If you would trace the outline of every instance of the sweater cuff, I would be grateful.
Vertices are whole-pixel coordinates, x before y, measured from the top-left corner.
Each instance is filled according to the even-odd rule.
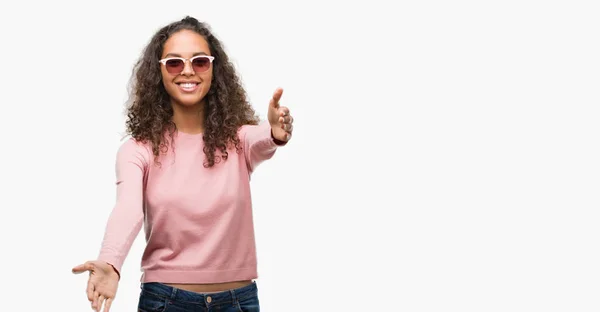
[[[274,143],[278,146],[283,146],[287,144],[287,142],[286,141],[282,141],[275,138],[274,139],[273,133],[271,128],[270,133],[271,137]]]
[[[113,267],[113,268],[119,276],[119,280],[120,279],[123,262],[120,258],[106,253],[102,253],[98,256],[97,260],[103,261],[107,263]]]

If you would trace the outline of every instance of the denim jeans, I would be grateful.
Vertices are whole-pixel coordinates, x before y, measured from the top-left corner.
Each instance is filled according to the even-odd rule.
[[[140,296],[138,306],[138,311],[145,312],[248,312],[260,312],[256,281],[249,285],[239,288],[216,293],[202,294],[188,291],[153,282],[154,283],[142,283]]]

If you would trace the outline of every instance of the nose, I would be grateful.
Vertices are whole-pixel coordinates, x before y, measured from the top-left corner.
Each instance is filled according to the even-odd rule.
[[[192,66],[191,62],[188,60],[187,59],[184,63],[184,68],[181,74],[187,76],[194,75],[195,73]]]

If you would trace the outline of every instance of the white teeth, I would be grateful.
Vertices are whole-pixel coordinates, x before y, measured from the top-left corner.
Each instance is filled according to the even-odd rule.
[[[184,88],[188,88],[189,89],[193,88],[198,84],[194,83],[183,83],[180,85]]]

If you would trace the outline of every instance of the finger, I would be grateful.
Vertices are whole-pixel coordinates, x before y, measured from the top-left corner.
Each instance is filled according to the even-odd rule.
[[[291,115],[287,115],[287,116],[280,117],[278,121],[281,123],[288,124],[294,123],[293,122],[293,117]]]
[[[95,309],[93,310],[98,311],[97,306],[98,308],[98,300],[100,295],[99,294],[96,290],[94,293],[94,298],[92,302],[92,309]]]
[[[284,124],[282,125],[282,129],[289,133],[293,131],[293,125],[288,123],[289,124]]]
[[[277,88],[273,95],[273,96],[270,102],[270,106],[274,108],[279,108],[279,102],[281,98],[283,91],[283,89],[281,88]]]
[[[107,299],[105,303],[104,310],[103,312],[109,312],[111,304],[112,304],[113,299],[112,298],[108,298],[110,299]]]
[[[86,263],[79,265],[73,268],[72,269],[72,273],[77,274],[84,273],[82,272],[93,270],[94,268],[93,264],[86,262]]]
[[[86,288],[87,296],[89,301],[92,302],[94,298],[94,293],[95,289],[94,284],[90,281],[88,281],[87,290]]]
[[[102,309],[104,301],[105,301],[105,297],[101,295],[100,295],[98,300],[97,309],[98,312]]]
[[[279,110],[279,115],[283,117],[288,116],[290,111],[289,112],[289,108],[285,107],[280,107]]]

